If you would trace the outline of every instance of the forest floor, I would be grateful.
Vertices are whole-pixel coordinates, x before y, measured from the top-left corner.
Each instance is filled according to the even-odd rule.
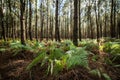
[[[88,70],[88,69],[85,68],[80,66],[76,66],[75,68],[68,70],[64,70],[58,75],[53,75],[55,76],[48,74],[49,75],[45,75],[46,66],[42,67],[41,68],[39,64],[38,64],[30,70],[26,70],[27,65],[33,60],[34,53],[29,51],[20,51],[18,55],[17,56],[13,56],[13,55],[12,51],[8,51],[10,50],[4,52],[0,52],[0,80],[105,80],[104,77],[90,74]],[[98,51],[100,52],[96,52],[99,53],[99,58],[95,63],[92,59],[92,55],[89,55],[89,67],[92,69],[99,69],[101,70],[102,68],[102,72],[109,74],[108,75],[110,76],[111,80],[120,80],[120,67],[113,67],[109,65],[105,64],[104,65],[102,58],[107,55],[103,52],[102,52]],[[100,74],[101,72],[98,72],[98,75],[102,75]],[[108,80],[110,79],[106,79]]]
[[[46,68],[45,67],[41,67],[41,69],[38,64],[36,67],[35,67],[30,71],[26,71],[26,66],[32,61],[33,57],[33,53],[29,52],[24,52],[24,51],[20,53],[23,53],[17,56],[12,56],[12,53],[10,52],[5,52],[5,53],[0,55],[0,80],[104,80],[104,78],[99,78],[98,76],[94,76],[89,73],[88,73],[87,69],[84,68],[79,66],[71,70],[62,72],[58,77],[54,77],[50,75],[48,76],[44,75],[44,72]],[[103,64],[99,61],[97,62],[93,62],[93,61],[89,59],[89,63],[91,68],[95,69],[101,67],[103,68],[105,72],[109,74],[109,75],[112,79],[113,80],[119,80],[120,78],[120,68],[114,68],[110,66]]]

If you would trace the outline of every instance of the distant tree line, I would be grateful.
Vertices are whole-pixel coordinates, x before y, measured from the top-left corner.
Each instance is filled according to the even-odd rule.
[[[29,39],[30,40],[36,39],[36,41],[41,41],[44,39],[49,40],[49,39],[53,40],[60,41],[63,39],[69,39],[73,41],[76,46],[78,40],[89,38],[92,39],[98,39],[103,37],[120,38],[120,1],[118,0],[0,0],[0,39],[4,39],[6,41],[10,39],[21,39],[21,43],[25,45],[25,41]]]

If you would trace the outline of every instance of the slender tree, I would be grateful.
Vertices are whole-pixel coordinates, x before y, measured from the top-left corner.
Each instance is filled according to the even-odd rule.
[[[46,36],[48,41],[49,35],[49,25],[48,27],[49,21],[49,1],[47,0],[47,31]]]
[[[107,28],[106,30],[107,26],[107,1],[105,0],[105,17],[104,26],[105,24],[104,29],[104,37],[107,37]]]
[[[55,19],[56,23],[55,21],[55,39],[56,41],[60,41],[60,36],[58,23],[58,0],[56,0],[56,8]]]
[[[97,42],[99,38],[99,26],[98,22],[97,9],[97,1],[95,0],[94,8],[95,12],[96,24],[97,29],[96,27],[97,31],[96,29],[97,32]]]
[[[72,41],[73,39],[73,4],[72,6],[73,0],[70,0],[70,7],[69,5],[70,9],[70,25],[71,37],[70,37]]]
[[[24,46],[25,44],[25,27],[23,22],[24,18],[25,6],[25,0],[20,0],[20,20],[21,32],[21,42]]]
[[[81,42],[81,0],[77,0],[79,1],[79,39]]]
[[[2,29],[2,34],[1,34],[3,39],[4,39],[5,42],[6,40],[5,32],[4,19],[3,9],[4,8],[0,7],[0,24],[2,25],[0,25]],[[2,2],[2,0],[1,0],[1,4]]]
[[[29,37],[31,41],[32,39],[32,5],[31,0],[29,0]]]
[[[28,20],[28,0],[26,2],[26,3],[25,7],[26,5],[25,12],[25,25],[26,35],[26,39],[28,39],[28,24],[27,26]]]
[[[111,38],[115,38],[115,28],[113,18],[113,12],[114,4],[114,0],[111,0],[111,10],[110,21],[110,25],[111,23],[110,28],[111,34]]]
[[[78,7],[77,8],[78,4],[78,0],[74,0],[74,22],[73,35],[73,41],[74,45],[78,46],[76,45],[78,45],[78,39],[77,41],[78,37],[78,16],[77,18],[78,9],[77,11]]]
[[[114,0],[113,7],[113,11],[114,9],[113,13],[114,17],[113,15],[114,19],[113,17],[114,23],[114,33],[115,35],[113,36],[117,37],[116,28],[116,0]]]
[[[119,40],[120,38],[120,14],[118,14],[117,25],[117,33]]]
[[[42,2],[40,6],[40,10],[41,22],[41,28],[40,37],[41,37],[40,39],[42,42],[43,38],[43,24],[44,20],[43,9],[43,4]]]
[[[37,0],[36,1],[35,6],[36,4],[36,11],[35,9],[36,13],[36,17],[35,26],[35,35],[36,41],[38,41],[38,37],[37,32],[38,34],[38,27],[37,29],[38,25],[38,22],[37,24],[38,19],[37,12]]]

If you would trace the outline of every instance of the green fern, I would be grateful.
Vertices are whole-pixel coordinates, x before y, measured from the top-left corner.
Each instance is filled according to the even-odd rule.
[[[10,44],[10,48],[15,49],[21,48],[23,45],[22,44],[17,42],[18,43],[12,43]]]
[[[4,48],[0,48],[0,52],[5,52],[7,50]]]
[[[50,50],[50,53],[49,58],[53,60],[58,59],[59,59],[64,55],[62,50],[58,48],[57,48]]]
[[[61,42],[61,48],[65,51],[72,50],[70,49],[75,49],[76,48],[74,44],[73,45],[72,41],[68,40],[64,40],[66,41]]]
[[[68,53],[67,66],[68,70],[70,68],[72,68],[78,65],[85,67],[88,67],[88,54],[84,49],[80,48],[76,49],[73,53],[69,54]]]
[[[99,69],[96,69],[92,70],[88,73],[92,73],[91,74],[99,77],[100,79],[101,77],[101,73]]]
[[[90,51],[99,50],[99,46],[96,44],[92,42],[85,44],[85,46],[84,46],[86,50]]]
[[[26,69],[29,70],[34,66],[39,63],[39,62],[43,60],[43,59],[46,55],[46,53],[45,52],[41,52],[43,53],[39,53],[41,54],[39,55],[28,65]]]
[[[40,48],[45,47],[43,43],[39,43],[37,40],[35,44],[34,42],[34,46],[31,48],[36,49]]]
[[[15,41],[10,44],[10,48],[14,54],[12,55],[15,56],[18,54],[19,54],[19,52],[23,50],[34,51],[32,47],[30,45],[26,44],[27,45],[22,45],[19,41]]]
[[[106,42],[103,46],[103,51],[104,51],[108,53],[110,53],[112,44],[111,42]]]
[[[54,74],[58,74],[61,70],[62,72],[65,67],[65,62],[62,60],[55,60],[54,69]]]
[[[15,49],[11,51],[14,53],[13,56],[17,56],[15,55],[19,54],[20,51],[22,51],[22,49]]]
[[[98,78],[104,77],[105,79],[106,80],[111,80],[111,78],[109,77],[110,76],[105,73],[100,70],[102,69],[98,70],[100,69],[93,69],[95,70],[91,70],[89,73],[93,75],[100,77]]]
[[[75,48],[75,47],[70,49],[70,50],[65,53],[64,52],[63,48],[60,47],[63,47],[59,45],[59,48],[57,47],[58,45],[59,44],[55,43],[52,45],[53,44],[46,46],[48,47],[43,47],[41,50],[40,54],[38,54],[38,56],[27,66],[27,70],[31,69],[31,68],[40,62],[41,64],[40,63],[41,67],[42,67],[47,64],[47,68],[46,71],[47,69],[47,74],[57,74],[65,68],[68,69],[72,68],[78,65],[85,66],[83,67],[88,67],[88,58],[87,60],[88,56],[88,53],[82,48]]]
[[[107,60],[106,61],[108,64],[113,64],[113,61],[115,63],[119,63],[120,57],[120,44],[117,42],[108,42],[104,44],[103,47],[103,51],[104,51],[110,54],[110,57],[105,59]],[[109,63],[109,62],[110,62],[111,63]]]
[[[102,75],[105,79],[106,80],[111,80],[110,76],[105,73],[102,74]]]

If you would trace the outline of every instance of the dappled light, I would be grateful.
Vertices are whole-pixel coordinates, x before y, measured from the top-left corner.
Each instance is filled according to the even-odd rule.
[[[0,0],[0,80],[120,80],[120,0]]]

